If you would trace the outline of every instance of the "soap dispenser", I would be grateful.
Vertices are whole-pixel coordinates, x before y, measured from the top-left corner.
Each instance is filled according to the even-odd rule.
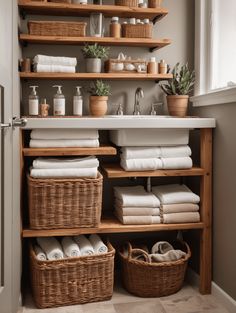
[[[81,88],[83,87],[79,86],[76,86],[76,93],[74,97],[73,98],[73,115],[82,116],[83,102],[83,98],[81,94]]]
[[[53,88],[58,88],[57,91],[58,92],[54,95],[53,102],[53,115],[56,116],[64,116],[65,114],[65,97],[62,93],[62,89],[61,91],[62,86],[58,85],[54,85]]]
[[[28,104],[29,108],[29,115],[32,116],[38,116],[39,114],[39,98],[37,94],[36,89],[39,86],[31,86],[29,87],[33,89],[32,90],[29,96],[29,100]]]

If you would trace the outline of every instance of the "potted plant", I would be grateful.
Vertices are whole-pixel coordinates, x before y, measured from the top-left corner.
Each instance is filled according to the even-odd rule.
[[[178,62],[172,70],[173,78],[165,83],[160,83],[160,86],[164,92],[167,96],[167,103],[169,114],[172,116],[176,116],[183,117],[187,115],[187,111],[189,98],[189,95],[193,89],[194,84],[195,80],[195,72],[190,70],[187,63],[180,67]]]
[[[96,116],[102,116],[106,114],[107,110],[107,105],[108,97],[111,93],[110,92],[110,85],[103,82],[104,81],[97,80],[89,90],[90,95],[91,93],[89,107],[90,107],[90,111],[91,115]]]
[[[107,47],[100,46],[96,43],[93,45],[86,45],[82,48],[82,52],[84,57],[86,60],[86,72],[91,73],[100,73],[102,68],[102,64],[101,59],[104,59],[108,57],[109,48]]]

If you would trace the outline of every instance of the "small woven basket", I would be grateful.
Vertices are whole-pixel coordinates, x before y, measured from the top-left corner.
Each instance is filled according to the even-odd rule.
[[[82,22],[78,22],[46,21],[29,21],[28,24],[29,34],[33,35],[50,36],[59,36],[80,37],[84,37],[86,33],[86,29],[87,23]]]
[[[62,260],[50,261],[39,261],[36,257],[32,244],[30,246],[30,272],[33,297],[37,306],[40,308],[45,308],[84,303],[108,300],[112,297],[114,280],[114,259],[115,251],[109,242],[108,245],[108,253],[72,258],[67,258]]]
[[[122,6],[134,7],[138,7],[138,0],[115,0],[115,5]]]
[[[33,178],[27,175],[28,185],[29,216],[30,228],[35,229],[73,228],[80,227],[98,227],[100,222],[101,215],[103,176],[98,171],[98,177],[94,179],[90,178],[72,179],[43,179]]]
[[[119,255],[121,260],[122,268],[122,277],[123,283],[126,289],[131,293],[140,297],[157,297],[170,295],[180,290],[183,284],[185,273],[187,267],[188,259],[190,258],[191,254],[189,247],[186,242],[178,243],[178,248],[186,252],[186,256],[177,261],[156,263],[150,263],[143,261],[137,260],[132,258],[133,249],[130,243],[128,243],[128,255],[126,256],[123,251],[119,251]],[[142,256],[144,260],[146,252],[142,250],[143,254]],[[146,260],[149,259],[147,254]],[[136,252],[137,248],[133,251]]]
[[[161,7],[162,3],[162,0],[148,0],[148,7],[151,8],[157,8]]]
[[[122,24],[122,36],[128,38],[152,38],[152,33],[153,25],[151,24]]]

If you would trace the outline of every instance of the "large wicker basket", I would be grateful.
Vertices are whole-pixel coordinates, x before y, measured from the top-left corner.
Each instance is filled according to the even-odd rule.
[[[81,22],[76,22],[54,21],[29,21],[28,24],[29,34],[33,35],[50,36],[61,36],[80,37],[84,37],[86,33],[86,29],[87,23]]]
[[[122,24],[122,36],[128,38],[152,38],[152,33],[153,25],[151,24]]]
[[[115,0],[115,5],[122,6],[134,7],[138,7],[138,0]]]
[[[114,278],[114,259],[115,251],[109,242],[108,245],[108,253],[90,256],[86,256],[53,261],[40,261],[37,259],[34,251],[32,245],[30,245],[30,264],[31,282],[33,295],[36,305],[40,308],[53,307],[91,302],[108,300],[112,297]]]
[[[186,242],[181,242],[183,243],[178,243],[178,248],[186,252],[186,256],[177,261],[156,263],[150,263],[134,259],[131,256],[132,251],[132,247],[130,243],[128,243],[128,257],[122,252],[124,251],[119,251],[122,267],[122,278],[124,286],[129,292],[135,295],[142,297],[157,297],[170,295],[180,290],[183,284],[185,273],[187,267],[188,259],[190,258],[191,254],[189,247]]]
[[[100,222],[101,215],[102,197],[103,177],[98,171],[98,177],[94,179],[92,178],[70,179],[40,179],[27,176],[28,184],[29,215],[30,229],[74,228],[79,227],[98,227]]]

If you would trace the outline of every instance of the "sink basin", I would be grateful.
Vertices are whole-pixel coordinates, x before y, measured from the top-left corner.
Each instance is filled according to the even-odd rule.
[[[105,115],[104,118],[119,118],[132,119],[143,118],[150,119],[167,118],[171,118],[171,116],[167,115]]]

